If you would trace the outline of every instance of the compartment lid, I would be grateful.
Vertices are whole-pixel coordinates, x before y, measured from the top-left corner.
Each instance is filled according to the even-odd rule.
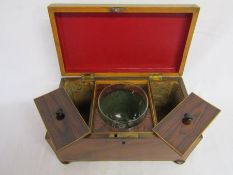
[[[36,105],[39,111],[43,121],[50,136],[55,148],[57,151],[82,138],[89,134],[91,131],[87,125],[77,109],[71,100],[68,96],[64,89],[60,88],[40,97],[34,99]]]
[[[201,134],[204,130],[216,116],[220,111],[220,110],[202,99],[193,93],[192,93],[177,106],[159,123],[153,129],[154,132],[172,148],[180,155],[183,155],[193,143]]]
[[[61,72],[64,76],[75,75],[79,75],[82,73],[94,73],[97,75],[104,75],[108,74],[115,75],[148,75],[155,73],[174,75],[182,75],[185,63],[195,26],[199,10],[199,7],[194,5],[179,6],[169,5],[164,5],[155,6],[151,5],[145,6],[128,6],[123,5],[119,6],[107,5],[92,6],[84,5],[57,5],[55,4],[48,7],[55,43],[58,55]]]

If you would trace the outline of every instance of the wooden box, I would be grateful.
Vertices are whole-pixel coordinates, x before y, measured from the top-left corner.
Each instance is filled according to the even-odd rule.
[[[47,130],[46,139],[61,162],[66,163],[79,160],[83,161],[112,160],[165,160],[174,161],[179,164],[183,163],[202,138],[201,134],[219,112],[219,110],[193,93],[188,96],[182,79],[182,75],[199,11],[199,7],[195,5],[137,5],[75,5],[51,4],[48,9],[62,77],[59,89],[34,99]],[[142,87],[147,93],[149,100],[149,107],[144,120],[136,126],[126,129],[117,129],[110,126],[101,119],[96,101],[102,89],[108,85],[118,83],[129,83]]]

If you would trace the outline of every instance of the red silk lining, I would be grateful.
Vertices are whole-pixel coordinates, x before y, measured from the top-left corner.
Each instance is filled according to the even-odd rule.
[[[165,72],[169,73],[178,72],[182,60],[184,48],[186,43],[192,17],[192,13],[179,14],[138,13],[122,13],[118,14],[106,13],[55,13],[55,16],[65,70],[66,73],[87,72]]]

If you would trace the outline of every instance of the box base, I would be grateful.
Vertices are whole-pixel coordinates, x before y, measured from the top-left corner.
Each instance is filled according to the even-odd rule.
[[[195,148],[202,139],[202,135],[198,137],[189,149],[183,156],[180,156],[156,136],[152,139],[110,139],[94,139],[88,138],[84,139],[80,142],[74,143],[68,148],[58,152],[54,148],[53,143],[46,132],[46,139],[48,143],[52,148],[56,154],[61,163],[67,164],[67,163],[75,161],[173,161],[178,164],[184,163],[187,158],[190,154]],[[135,147],[130,147],[130,145],[135,145]]]

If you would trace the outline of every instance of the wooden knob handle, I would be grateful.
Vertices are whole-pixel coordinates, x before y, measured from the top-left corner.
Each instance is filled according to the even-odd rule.
[[[60,108],[59,108],[56,113],[56,119],[59,120],[63,120],[65,117],[65,115],[62,109]]]
[[[185,125],[187,125],[191,124],[191,123],[193,119],[191,115],[187,113],[185,113],[183,118],[182,121]]]

